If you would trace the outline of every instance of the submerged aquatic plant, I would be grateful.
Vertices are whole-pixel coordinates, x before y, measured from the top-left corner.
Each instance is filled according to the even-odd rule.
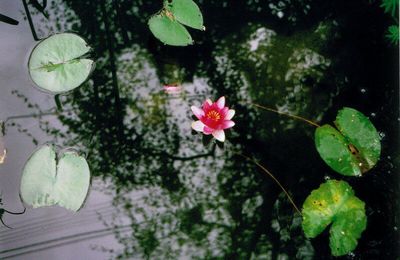
[[[393,25],[388,28],[386,36],[388,40],[389,39],[392,44],[397,44],[400,38],[399,35],[399,26],[397,25]]]
[[[396,10],[398,6],[399,2],[398,0],[382,0],[382,2],[381,7],[384,8],[385,13],[391,14],[394,17],[396,17]]]
[[[221,142],[225,142],[225,134],[224,130],[232,127],[236,124],[231,120],[235,114],[235,110],[229,108],[225,106],[225,97],[220,97],[217,101],[213,103],[209,98],[203,104],[202,109],[192,105],[191,109],[194,114],[199,120],[192,123],[192,127],[195,131],[204,133],[206,135],[212,134],[212,136]]]
[[[390,26],[387,30],[386,37],[391,43],[395,45],[399,42],[399,31],[398,16],[398,12],[399,0],[382,0],[382,2],[381,6],[384,10],[384,12],[391,15],[395,24]]]

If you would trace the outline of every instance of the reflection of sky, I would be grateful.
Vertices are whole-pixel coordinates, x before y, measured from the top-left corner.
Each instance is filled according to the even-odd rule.
[[[28,208],[24,215],[12,215],[4,214],[3,221],[14,229],[10,230],[4,227],[0,227],[0,258],[21,254],[12,259],[105,259],[107,255],[98,250],[91,250],[91,245],[108,244],[117,247],[112,232],[103,229],[106,228],[98,218],[97,212],[103,214],[105,219],[110,218],[110,197],[92,189],[89,195],[85,208],[75,215],[61,208],[57,207],[34,209]],[[21,12],[23,10],[22,1],[7,0],[0,2],[1,13],[20,21],[18,26],[13,26],[0,22],[0,120],[4,120],[9,116],[36,114],[38,110],[28,108],[26,104],[11,91],[16,90],[34,104],[40,104],[41,111],[47,111],[55,106],[53,97],[38,90],[30,81],[26,67],[29,52],[35,44],[27,21],[24,21]],[[3,207],[9,211],[18,212],[23,209],[19,196],[19,188],[21,173],[25,162],[31,153],[36,147],[32,142],[32,138],[23,133],[19,132],[17,127],[8,127],[6,130],[5,143],[7,154],[6,162],[0,166],[0,190],[2,194]],[[39,144],[52,140],[39,128],[38,119],[15,120],[15,123],[21,124],[20,128],[25,129],[37,139]],[[59,126],[57,119],[53,116],[48,116],[44,119],[50,122],[50,125]],[[62,237],[66,239],[56,240]]]

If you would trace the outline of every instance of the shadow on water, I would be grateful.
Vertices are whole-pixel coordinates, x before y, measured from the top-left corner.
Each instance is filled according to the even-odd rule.
[[[159,259],[196,258],[251,259],[331,259],[327,232],[312,241],[306,240],[301,231],[301,218],[293,209],[280,189],[255,166],[236,154],[241,153],[256,158],[270,169],[290,192],[299,207],[312,189],[317,188],[326,177],[347,180],[355,189],[357,194],[367,205],[368,225],[354,254],[344,257],[348,259],[394,259],[398,256],[397,207],[394,202],[399,198],[397,171],[398,155],[398,82],[395,78],[398,52],[383,37],[388,21],[377,1],[283,1],[198,1],[206,20],[206,32],[193,32],[195,45],[183,48],[163,46],[151,36],[147,27],[147,18],[161,8],[161,1],[65,1],[49,4],[47,12],[57,20],[43,21],[36,25],[39,32],[70,28],[88,39],[97,57],[96,69],[89,81],[76,91],[61,97],[64,112],[58,114],[64,128],[56,129],[41,125],[47,132],[64,145],[80,147],[87,155],[93,175],[105,181],[104,192],[115,193],[113,221],[105,224],[115,229],[115,237],[124,248],[120,252],[103,245],[113,258],[126,259],[130,257]],[[312,126],[250,107],[252,102],[274,107],[323,123],[332,121],[338,109],[344,106],[354,107],[370,117],[382,134],[383,158],[376,168],[362,178],[344,178],[333,172],[322,162],[314,147]],[[207,97],[216,98],[225,95],[229,104],[236,110],[235,126],[228,136],[228,141],[223,149],[210,145],[204,146],[199,135],[193,136],[190,131],[191,114],[189,109],[192,104],[198,105]],[[180,82],[184,90],[179,94],[167,94],[162,91],[162,84]],[[129,229],[121,232],[120,225],[128,225]]]

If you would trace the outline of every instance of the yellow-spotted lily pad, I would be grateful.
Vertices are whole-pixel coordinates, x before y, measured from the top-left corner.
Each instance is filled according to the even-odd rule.
[[[313,238],[317,236],[325,230],[330,224],[330,234],[329,241],[332,255],[337,256],[341,256],[349,253],[355,249],[359,239],[367,224],[367,218],[365,212],[365,203],[356,197],[352,188],[346,181],[329,180],[312,192],[306,199],[303,205],[302,212],[303,219],[302,224],[303,230],[307,238]]]

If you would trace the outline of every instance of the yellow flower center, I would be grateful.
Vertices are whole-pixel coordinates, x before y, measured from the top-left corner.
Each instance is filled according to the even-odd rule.
[[[207,118],[212,120],[215,121],[219,121],[221,118],[221,116],[217,111],[213,110],[211,111],[209,111],[206,115]]]

